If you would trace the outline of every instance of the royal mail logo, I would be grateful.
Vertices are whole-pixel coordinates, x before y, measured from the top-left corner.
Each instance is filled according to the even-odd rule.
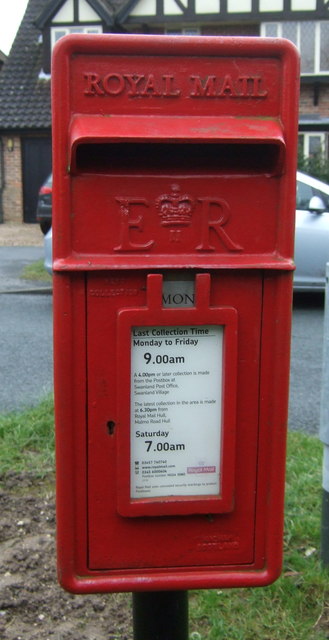
[[[195,467],[187,467],[187,473],[190,474],[202,474],[215,473],[216,471],[216,467],[214,466],[197,466]]]
[[[195,237],[196,243],[194,248],[196,252],[203,251],[210,252],[218,250],[218,243],[228,252],[238,252],[244,250],[230,234],[228,223],[231,217],[230,206],[224,198],[214,197],[193,197],[189,194],[181,193],[181,186],[173,182],[170,193],[161,194],[154,199],[130,196],[119,196],[115,197],[119,221],[119,242],[113,249],[118,252],[133,251],[148,251],[155,247],[158,241],[158,232],[155,228],[158,224],[163,231],[168,230],[168,243],[184,243],[185,236],[194,225],[197,232]],[[193,215],[195,211],[196,225]],[[154,215],[157,211],[158,216]]]
[[[155,204],[160,216],[162,226],[187,226],[191,224],[192,214],[195,204],[194,200],[187,194],[181,194],[179,185],[173,184],[171,188],[172,190],[171,194],[165,194],[160,196],[156,199]]]
[[[125,95],[129,98],[178,98],[183,97],[195,99],[227,98],[258,99],[268,98],[268,91],[264,79],[261,75],[240,75],[226,74],[222,76],[212,75],[203,76],[197,75],[189,75],[182,86],[178,77],[173,74],[165,74],[159,75],[151,73],[142,74],[134,73],[120,73],[112,71],[103,75],[93,71],[83,73],[83,92],[86,97],[106,96],[114,98]]]

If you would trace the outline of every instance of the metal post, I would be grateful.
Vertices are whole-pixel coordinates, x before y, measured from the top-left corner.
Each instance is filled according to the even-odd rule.
[[[142,592],[133,594],[133,618],[134,640],[188,640],[188,591],[169,591],[167,592]]]
[[[325,303],[324,326],[323,370],[323,374],[321,396],[320,425],[320,438],[324,445],[323,454],[323,474],[322,487],[323,487],[322,500],[321,546],[320,555],[323,567],[329,567],[329,262],[326,267],[326,280]]]

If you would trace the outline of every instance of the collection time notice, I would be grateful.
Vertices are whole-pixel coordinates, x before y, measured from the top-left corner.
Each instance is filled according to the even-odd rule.
[[[218,495],[220,491],[222,388],[223,325],[203,325],[199,326],[147,326],[133,327],[131,336],[131,498],[147,498],[152,497]]]

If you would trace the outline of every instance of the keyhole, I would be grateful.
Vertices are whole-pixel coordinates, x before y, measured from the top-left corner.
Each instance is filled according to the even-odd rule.
[[[111,420],[110,419],[107,423],[107,426],[109,435],[113,435],[114,434],[115,426],[115,422]]]

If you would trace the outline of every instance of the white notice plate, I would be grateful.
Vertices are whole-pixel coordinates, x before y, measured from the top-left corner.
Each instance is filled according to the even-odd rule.
[[[140,499],[170,496],[188,496],[219,495],[221,488],[221,443],[223,326],[213,325],[192,326],[140,326],[132,328],[131,339],[131,499]]]

